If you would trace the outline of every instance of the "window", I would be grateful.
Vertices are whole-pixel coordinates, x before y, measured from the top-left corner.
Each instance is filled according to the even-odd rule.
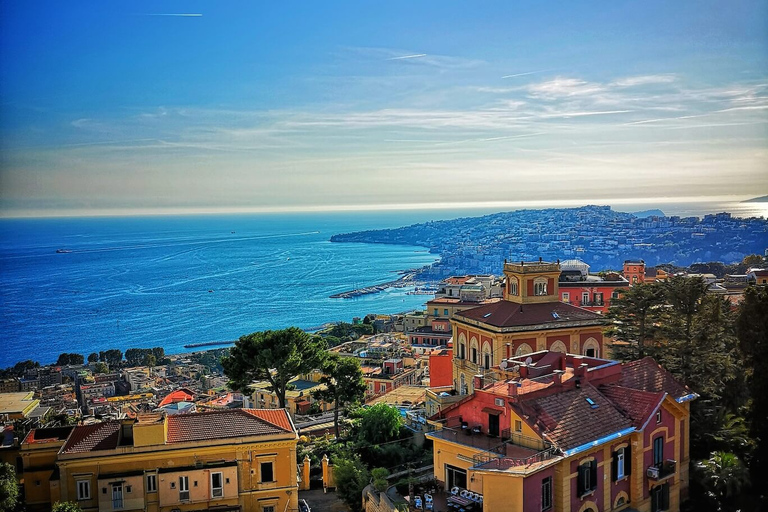
[[[582,292],[582,304],[588,304],[589,302],[589,294],[588,292],[584,292],[583,294]]]
[[[594,460],[581,464],[578,468],[578,477],[577,492],[580,497],[590,493],[596,489],[597,485],[597,461],[593,459]]]
[[[471,360],[473,363],[477,363],[477,348],[473,347],[472,346],[471,353]]]
[[[518,432],[522,432],[522,424],[521,420],[515,420],[515,431]]]
[[[90,481],[86,480],[77,481],[77,500],[87,500],[91,498],[90,491]]]
[[[669,484],[665,483],[651,489],[651,512],[661,512],[669,509]]]
[[[132,493],[132,486],[128,485],[127,487],[126,485],[126,493]]]
[[[515,280],[510,283],[510,289],[509,293],[512,295],[517,296],[518,294],[518,282]]]
[[[612,470],[613,481],[619,480],[631,474],[631,456],[630,447],[625,447],[619,449],[613,453]]]
[[[273,473],[273,462],[264,462],[260,464],[261,482],[274,482]]]
[[[656,414],[656,422],[657,424],[661,423],[662,419],[662,415],[660,409]]]
[[[603,305],[603,293],[595,293],[594,298],[595,304],[598,305]]]
[[[439,312],[438,308],[434,308],[434,316],[439,316]]]
[[[222,484],[223,477],[222,473],[218,472],[214,473],[211,473],[211,497],[223,497],[223,482]]]
[[[444,309],[444,316],[448,316],[449,312],[448,314],[448,309]]]
[[[562,302],[569,303],[570,301],[570,296],[568,292],[564,292],[562,295]]]
[[[611,296],[612,296],[613,299],[619,298],[619,292],[617,291],[613,291]]]
[[[179,500],[189,500],[190,498],[189,483],[188,476],[180,476],[179,479]]]
[[[274,506],[270,506],[263,506],[262,508],[262,512],[275,512],[275,510]]]
[[[539,296],[547,295],[547,285],[546,281],[541,281],[543,282],[535,282],[534,285],[534,295]]]
[[[660,467],[663,461],[663,447],[664,441],[663,437],[658,437],[653,440],[653,464],[658,467]]]
[[[123,488],[121,484],[112,484],[112,508],[116,510],[122,509],[124,505],[123,500]]]
[[[489,369],[491,365],[490,362],[490,355],[489,353],[485,353],[484,356],[484,367],[485,369]]]
[[[382,383],[380,385],[380,393],[385,393],[386,391],[386,384]]]
[[[463,343],[459,345],[459,355],[458,359],[465,359],[465,346]]]
[[[542,480],[542,488],[541,509],[542,511],[549,510],[552,506],[552,478],[548,477]]]

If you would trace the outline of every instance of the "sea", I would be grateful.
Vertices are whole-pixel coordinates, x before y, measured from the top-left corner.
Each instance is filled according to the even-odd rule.
[[[429,296],[413,294],[413,287],[397,288],[349,299],[329,298],[335,293],[395,280],[402,272],[434,263],[438,257],[422,247],[328,242],[332,234],[402,226],[424,221],[481,215],[505,210],[493,207],[460,209],[389,211],[123,217],[0,219],[0,369],[30,358],[43,364],[53,363],[61,352],[76,352],[84,355],[109,349],[164,347],[168,354],[192,351],[187,344],[231,341],[251,332],[295,326],[312,331],[327,322],[346,321],[371,313],[390,314],[421,309]],[[668,215],[697,216],[725,210],[739,216],[768,216],[767,203],[699,204],[654,204],[616,206],[620,212],[659,208]]]

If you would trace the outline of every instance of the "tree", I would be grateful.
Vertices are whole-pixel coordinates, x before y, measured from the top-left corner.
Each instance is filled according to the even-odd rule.
[[[736,330],[741,349],[745,356],[745,364],[748,373],[747,380],[751,396],[750,416],[752,421],[752,433],[758,442],[751,465],[753,481],[763,481],[768,475],[768,430],[765,420],[768,416],[768,374],[765,370],[768,363],[768,288],[750,286],[745,291],[743,299],[740,304],[736,324]]]
[[[399,410],[395,407],[382,402],[361,410],[358,435],[360,440],[373,445],[383,443],[397,438],[400,427],[403,422]]]
[[[56,502],[52,508],[52,512],[82,512],[82,510],[76,503],[72,502]]]
[[[679,358],[679,362],[667,361],[666,368],[672,370],[677,369],[685,384],[690,384],[692,355],[694,348],[693,344],[694,332],[694,318],[700,307],[708,286],[701,277],[692,277],[676,276],[662,284],[665,299],[669,307],[665,309],[665,314],[663,318],[663,333],[666,340],[665,352],[675,352]]]
[[[95,364],[94,368],[94,372],[97,374],[105,374],[109,372],[109,368],[107,364],[103,362],[99,362]]]
[[[123,353],[118,349],[108,349],[104,354],[103,361],[108,363],[111,368],[119,368],[122,362],[123,357]]]
[[[10,464],[6,463],[0,463],[0,511],[6,512],[14,510],[19,501],[19,488],[14,467]]]
[[[162,361],[165,357],[164,347],[155,347],[151,349],[153,354],[155,357],[156,361]]]
[[[713,452],[708,459],[697,463],[695,467],[695,476],[718,511],[736,510],[737,499],[743,489],[749,486],[750,482],[749,474],[747,469],[736,455],[726,452]]]
[[[374,487],[377,491],[382,492],[387,489],[388,485],[387,477],[389,476],[389,470],[385,468],[374,468],[371,472]]]
[[[272,391],[276,393],[281,409],[286,407],[285,395],[289,381],[299,375],[320,367],[325,355],[325,343],[321,338],[311,336],[296,326],[281,330],[257,332],[240,337],[232,348],[229,356],[222,360],[225,374],[230,378],[230,387],[240,390],[247,390],[248,385],[255,381],[268,381]]]
[[[653,320],[658,315],[657,311],[662,302],[662,292],[658,284],[653,283],[635,285],[622,293],[618,298],[612,300],[607,317],[613,321],[612,325],[606,330],[606,334],[615,340],[626,343],[626,347],[613,346],[617,358],[626,361],[641,358],[646,355],[648,342],[654,338],[655,329]]]
[[[87,361],[90,363],[94,363],[99,361],[99,354],[94,352],[94,353],[89,354]]]
[[[350,508],[354,512],[358,512],[362,510],[362,493],[365,488],[370,482],[370,474],[365,466],[356,455],[351,454],[346,458],[339,458],[333,461],[334,469],[334,478],[336,485],[336,491],[339,496]]]
[[[84,359],[83,355],[74,353],[63,353],[60,354],[56,363],[57,366],[76,365],[81,365],[84,363]]]
[[[315,398],[329,403],[334,402],[334,424],[336,438],[340,437],[339,422],[339,411],[348,405],[363,400],[366,388],[359,363],[355,358],[342,357],[334,353],[329,353],[321,369],[323,373],[320,382],[325,385],[325,389],[314,392]]]

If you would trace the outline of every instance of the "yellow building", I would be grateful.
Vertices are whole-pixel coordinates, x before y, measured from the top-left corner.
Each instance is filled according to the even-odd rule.
[[[325,385],[319,382],[321,372],[316,371],[309,374],[296,377],[289,382],[289,387],[286,391],[286,408],[293,419],[296,414],[303,415],[309,413],[310,408],[314,405],[324,412],[332,410],[332,404],[328,404],[313,397],[313,392],[325,389]],[[271,384],[267,381],[253,382],[249,387],[252,391],[252,401],[261,408],[270,409],[281,408],[277,394],[271,390]]]
[[[454,344],[453,361],[454,387],[458,393],[464,395],[472,393],[474,376],[487,373],[507,358],[544,350],[581,354],[591,357],[605,357],[605,344],[602,331],[606,322],[602,315],[560,302],[558,286],[560,271],[559,263],[533,262],[504,263],[506,282],[503,299],[477,307],[455,312],[451,319]]]
[[[24,487],[26,510],[30,512],[45,511],[51,509],[51,490],[50,481],[53,474],[57,471],[56,462],[59,450],[66,442],[75,426],[33,429],[29,432],[21,445],[19,454],[22,458]]]
[[[0,393],[0,420],[5,421],[10,421],[27,418],[39,405],[39,400],[34,397],[34,391],[21,391],[23,392],[4,393]]]
[[[205,510],[270,512],[290,511],[298,509],[296,458],[297,432],[286,410],[234,409],[229,410],[170,416],[157,413],[140,415],[134,420],[117,420],[74,428],[56,455],[55,468],[46,482],[44,472],[36,471],[35,447],[25,446],[25,482],[39,481],[39,487],[48,486],[49,501],[74,501],[85,511],[136,511],[177,512]],[[47,492],[40,488],[36,501]]]
[[[678,511],[688,486],[690,401],[697,397],[650,358],[623,364],[613,361],[545,351],[509,359],[499,371],[505,378],[487,384],[477,376],[474,394],[444,409],[429,421],[439,429],[426,435],[433,440],[434,476],[449,490],[453,488],[473,501],[481,500],[483,511],[536,512]]]

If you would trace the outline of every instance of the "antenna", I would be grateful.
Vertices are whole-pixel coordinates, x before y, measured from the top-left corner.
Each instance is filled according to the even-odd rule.
[[[500,365],[499,365],[501,369],[507,369],[508,365],[507,361],[506,360],[502,360],[504,361],[501,361]]]
[[[520,365],[517,365],[517,364],[512,367],[512,371],[516,373],[519,373],[520,367]]]
[[[533,362],[532,356],[531,358],[530,356],[526,358],[525,362],[528,366],[529,365]]]

